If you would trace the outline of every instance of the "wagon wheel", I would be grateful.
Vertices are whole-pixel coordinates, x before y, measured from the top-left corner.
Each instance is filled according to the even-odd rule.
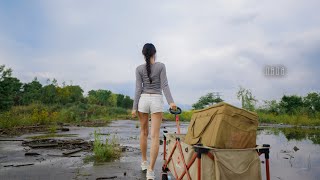
[[[168,180],[168,177],[167,173],[162,173],[162,180]]]

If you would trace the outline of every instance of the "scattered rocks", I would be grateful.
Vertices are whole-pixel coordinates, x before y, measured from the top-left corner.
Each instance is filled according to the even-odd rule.
[[[160,145],[164,144],[163,143],[163,140],[160,140]]]
[[[299,150],[300,149],[296,146],[295,145],[293,149],[295,152]]]

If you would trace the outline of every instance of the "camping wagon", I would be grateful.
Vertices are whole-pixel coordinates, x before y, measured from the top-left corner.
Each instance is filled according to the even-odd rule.
[[[175,179],[180,180],[184,179],[193,180],[226,180],[230,179],[243,180],[257,180],[261,179],[261,162],[259,156],[263,154],[265,158],[265,163],[266,179],[270,180],[269,161],[269,153],[270,145],[264,144],[261,146],[257,146],[250,148],[216,148],[207,146],[201,143],[190,145],[190,143],[186,143],[186,134],[180,134],[179,115],[183,111],[179,108],[175,111],[169,109],[170,113],[175,115],[177,129],[177,133],[170,133],[164,131],[163,155],[162,178],[164,180],[168,179],[168,172],[171,172]],[[230,109],[235,107],[223,103],[220,109],[226,107]],[[194,123],[192,118],[190,124]],[[189,124],[188,133],[190,130],[190,126]],[[221,117],[225,119],[227,117],[223,116]],[[216,119],[219,116],[215,116]],[[217,106],[213,108],[217,108]],[[241,113],[242,117],[243,113]]]

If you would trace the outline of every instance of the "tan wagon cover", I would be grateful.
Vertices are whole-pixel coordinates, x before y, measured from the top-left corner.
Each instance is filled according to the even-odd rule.
[[[248,149],[216,149],[210,148],[209,153],[213,154],[214,160],[210,159],[206,154],[202,154],[201,159],[201,180],[261,180],[261,164],[259,156],[254,148]],[[180,138],[182,148],[183,156],[187,165],[192,158],[195,152],[192,146],[187,144],[183,142],[185,135],[168,134],[167,136],[166,134],[168,146],[167,151],[167,158],[168,158],[173,149],[176,141],[176,137]],[[175,176],[175,173],[180,177],[184,170],[184,167],[181,154],[178,148],[176,148],[173,154],[172,159],[174,159],[169,162],[168,167],[171,173]],[[189,172],[192,180],[197,180],[198,167],[197,160],[190,166]],[[186,174],[183,179],[188,179]]]
[[[200,110],[194,112],[189,125],[187,134],[185,138],[185,143],[192,145],[199,143],[202,143],[203,145],[217,148],[230,149],[255,148],[256,144],[256,133],[258,125],[258,117],[256,113],[255,113],[238,108],[226,103],[220,103],[210,107]]]

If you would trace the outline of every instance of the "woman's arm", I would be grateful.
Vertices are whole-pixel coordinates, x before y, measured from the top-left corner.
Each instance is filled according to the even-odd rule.
[[[164,64],[163,63],[163,68],[161,70],[160,75],[161,87],[163,91],[165,96],[168,103],[169,104],[174,103],[174,101],[171,94],[167,78],[166,72],[166,68]]]
[[[136,80],[135,95],[133,105],[133,111],[139,110],[138,109],[138,104],[142,91],[142,78],[138,70],[138,66],[136,69]]]

